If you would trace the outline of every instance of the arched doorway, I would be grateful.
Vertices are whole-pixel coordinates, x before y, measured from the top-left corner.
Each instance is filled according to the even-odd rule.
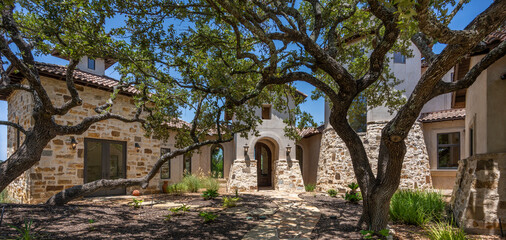
[[[211,176],[215,178],[223,178],[224,174],[224,151],[222,146],[218,144],[219,145],[216,145],[212,146],[211,151],[210,168]]]
[[[272,187],[272,152],[268,145],[261,142],[255,143],[255,158],[257,161],[257,175],[258,187]]]

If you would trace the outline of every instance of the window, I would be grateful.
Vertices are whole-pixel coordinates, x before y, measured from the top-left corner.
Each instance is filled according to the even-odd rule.
[[[302,176],[303,174],[303,150],[301,146],[297,145],[296,148],[296,158],[299,162],[300,167]]]
[[[88,58],[88,69],[96,70],[95,69],[95,60],[90,58]]]
[[[437,134],[437,143],[438,165],[438,169],[453,168],[458,168],[458,162],[460,159],[460,132],[454,132],[452,133],[445,133]]]
[[[171,159],[168,159],[168,161],[164,163],[163,164],[161,168],[160,173],[161,179],[170,179],[171,175],[171,170],[170,166],[171,164]],[[170,149],[168,148],[161,148],[160,152],[162,156],[163,155],[170,152]]]
[[[394,55],[394,63],[398,63],[405,64],[406,62],[406,56],[403,55],[399,52],[395,52]]]
[[[192,153],[188,153],[184,155],[183,160],[183,175],[188,175],[192,173],[191,168]]]
[[[262,119],[271,119],[271,106],[263,106],[262,109]]]
[[[224,151],[222,146],[220,145],[214,145],[211,149],[211,158],[210,162],[211,168],[210,166],[211,172],[211,176],[215,178],[223,178],[224,174]]]

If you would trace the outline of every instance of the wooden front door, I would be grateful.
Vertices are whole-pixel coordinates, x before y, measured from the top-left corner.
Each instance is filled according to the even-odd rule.
[[[271,151],[267,145],[263,143],[257,143],[255,146],[255,158],[257,161],[257,175],[258,187],[267,187],[272,186],[272,156]]]
[[[97,139],[85,139],[84,144],[84,164],[85,162],[84,171],[84,182],[87,183],[101,179],[117,179],[126,177],[126,143],[124,142],[113,141]],[[123,187],[121,188],[100,191],[87,195],[90,196],[118,195],[126,193],[126,189]]]

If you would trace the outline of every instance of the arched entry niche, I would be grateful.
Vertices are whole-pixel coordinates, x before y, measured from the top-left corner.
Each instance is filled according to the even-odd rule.
[[[273,189],[274,185],[274,161],[278,159],[278,144],[273,140],[269,138],[263,138],[258,140],[255,144],[254,149],[254,156],[257,161],[257,175],[258,189]]]
[[[211,146],[210,163],[210,168],[211,176],[215,178],[223,178],[224,176],[224,150],[222,146],[218,144]]]

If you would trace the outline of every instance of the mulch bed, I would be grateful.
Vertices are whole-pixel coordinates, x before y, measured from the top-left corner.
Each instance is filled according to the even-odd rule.
[[[0,228],[0,239],[16,238],[20,234],[8,225],[23,226],[25,220],[33,220],[32,232],[37,234],[38,239],[241,239],[246,233],[257,225],[260,221],[246,218],[243,214],[228,214],[218,212],[219,216],[213,223],[203,223],[203,219],[198,216],[198,210],[192,209],[184,215],[177,215],[166,221],[164,216],[170,213],[169,209],[146,206],[136,209],[126,204],[127,198],[124,202],[105,201],[97,202],[86,199],[64,206],[28,205],[22,204],[4,204],[0,206],[6,206],[3,222]],[[210,209],[220,209],[222,203],[220,197],[214,200],[205,201],[197,194],[180,196],[158,195],[153,199],[158,200],[162,199],[190,205],[196,205]],[[241,207],[256,208],[275,207],[275,204],[261,196],[242,194],[240,203]],[[151,201],[151,197],[144,197],[146,202]]]
[[[362,239],[362,234],[359,233],[360,229],[356,227],[362,213],[362,201],[357,204],[348,203],[339,194],[335,199],[323,193],[309,193],[305,192],[298,196],[321,210],[321,217],[312,233],[311,238],[314,239]],[[394,239],[405,240],[428,240],[425,232],[422,227],[403,224],[395,224],[391,223],[390,225],[391,229],[395,232]],[[501,238],[498,236],[480,235],[468,235],[469,239],[492,240],[497,240]]]

